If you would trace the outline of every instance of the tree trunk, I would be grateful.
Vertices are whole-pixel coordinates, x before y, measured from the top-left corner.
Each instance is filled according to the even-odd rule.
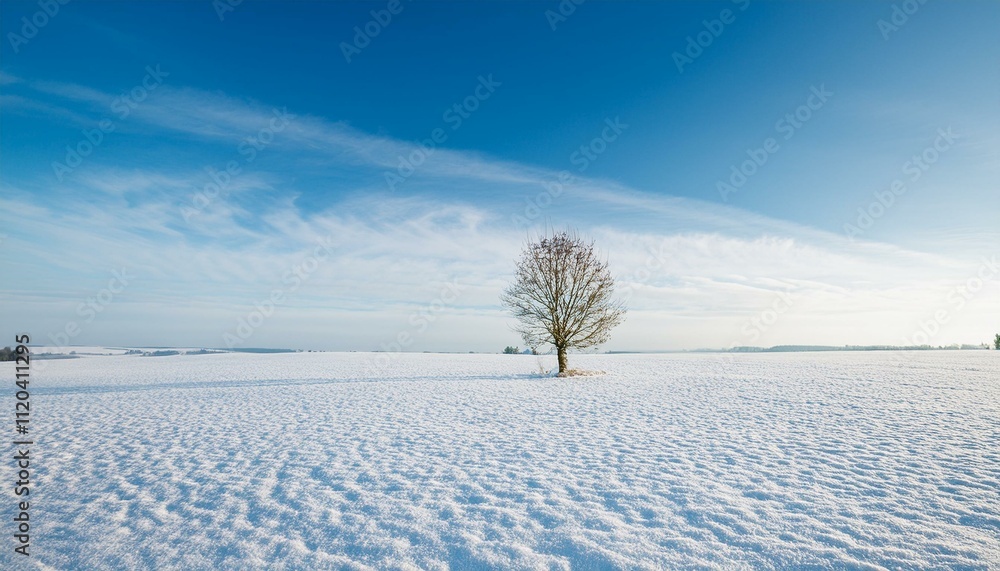
[[[559,369],[559,373],[562,374],[568,370],[566,348],[564,347],[557,347],[558,363]]]

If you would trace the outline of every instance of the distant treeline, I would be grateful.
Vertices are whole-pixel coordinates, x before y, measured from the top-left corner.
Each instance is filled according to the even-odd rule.
[[[265,354],[270,353],[290,353],[299,352],[302,350],[285,349],[257,348],[231,348],[227,349],[221,349],[219,350],[224,351],[246,353],[261,353]]]
[[[195,355],[214,354],[228,351],[246,353],[288,353],[297,352],[296,350],[284,349],[248,348],[245,349],[238,348],[234,349],[221,349],[217,350],[209,349],[202,349],[194,351],[181,351],[170,349],[165,349],[149,351],[138,349],[133,349],[126,351],[125,355],[154,356],[171,356],[184,354],[189,355]],[[0,361],[15,361],[17,356],[16,352],[9,347],[0,348]],[[33,355],[31,359],[40,358],[38,359],[47,358],[53,359],[58,358],[72,358],[76,352],[74,351],[67,355]]]
[[[898,350],[985,350],[989,349],[988,345],[955,344],[947,346],[933,346],[929,345],[909,346],[898,346],[880,345],[858,346],[849,345],[845,346],[822,346],[800,345],[781,345],[768,348],[756,347],[735,347],[727,351],[732,352],[792,352],[815,351],[875,351]]]

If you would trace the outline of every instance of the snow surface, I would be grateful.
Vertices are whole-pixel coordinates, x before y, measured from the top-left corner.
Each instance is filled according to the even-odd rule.
[[[9,457],[2,465],[4,539],[0,568],[66,569],[1000,569],[1000,351],[723,355],[573,355],[571,366],[609,372],[605,376],[561,379],[540,377],[539,358],[533,356],[333,353],[180,355],[171,357],[97,356],[51,361],[32,380],[33,431],[32,554],[30,562],[12,553],[13,464]],[[13,390],[2,391],[1,410],[13,411]],[[13,364],[3,363],[4,378],[13,379]]]

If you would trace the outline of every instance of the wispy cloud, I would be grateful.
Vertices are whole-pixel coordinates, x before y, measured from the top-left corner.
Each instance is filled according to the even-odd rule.
[[[122,136],[168,144],[160,155],[146,156],[142,167],[122,167],[120,153],[94,156],[57,192],[45,178],[4,182],[1,218],[11,246],[4,249],[8,271],[0,281],[15,312],[38,312],[41,328],[58,328],[112,269],[127,266],[139,277],[120,303],[177,333],[161,343],[220,345],[221,336],[246,309],[270,294],[321,243],[329,255],[277,312],[305,320],[274,319],[254,341],[259,344],[368,349],[403,323],[410,311],[431,301],[442,284],[458,279],[468,287],[449,313],[449,326],[415,344],[414,349],[465,349],[470,326],[477,328],[475,349],[490,349],[511,340],[496,299],[528,230],[510,222],[524,197],[537,195],[559,172],[459,151],[437,148],[397,194],[384,188],[383,173],[419,147],[412,143],[366,134],[341,123],[304,115],[294,117],[252,164],[244,162],[225,190],[187,217],[184,210],[211,180],[205,168],[244,159],[238,151],[240,142],[267,127],[281,107],[165,84],[129,118],[147,130]],[[576,178],[533,226],[579,227],[598,241],[630,295],[632,314],[615,339],[616,348],[723,346],[736,337],[744,320],[768,307],[775,295],[794,291],[797,301],[784,320],[755,342],[764,343],[839,341],[844,332],[830,325],[846,312],[882,315],[877,326],[852,333],[851,342],[891,342],[957,281],[967,278],[974,256],[957,259],[880,243],[860,241],[719,204],[640,192],[612,181]],[[114,99],[108,93],[66,84],[23,82],[24,91],[5,97],[22,111],[80,119]],[[89,341],[123,343],[147,322],[133,322],[117,333],[96,327],[92,332],[113,336]],[[177,310],[193,305],[213,308],[201,318]],[[31,289],[18,282],[21,275],[48,276]],[[318,339],[311,332],[329,318],[329,333]],[[205,157],[191,157],[191,144],[206,145]],[[186,138],[171,146],[159,135],[172,133]],[[1000,318],[1000,309],[979,303],[978,309]]]

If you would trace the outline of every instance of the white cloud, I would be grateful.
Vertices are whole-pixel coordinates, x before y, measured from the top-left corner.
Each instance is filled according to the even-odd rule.
[[[527,231],[510,221],[558,172],[439,148],[407,183],[407,193],[390,194],[383,188],[381,172],[418,148],[412,144],[374,136],[320,118],[300,116],[266,149],[270,160],[248,165],[227,191],[186,219],[182,209],[207,182],[202,165],[170,157],[140,170],[103,166],[111,160],[96,156],[79,170],[57,201],[38,199],[30,186],[6,186],[1,204],[8,269],[0,283],[8,294],[4,323],[33,321],[45,331],[61,328],[80,301],[97,292],[112,270],[127,265],[138,277],[115,303],[116,331],[94,320],[79,342],[124,343],[138,336],[163,344],[220,346],[222,334],[274,289],[290,290],[286,276],[307,260],[320,241],[328,241],[330,253],[247,344],[373,350],[373,339],[392,338],[412,313],[434,300],[443,284],[459,279],[464,292],[426,336],[416,338],[413,349],[491,350],[514,341],[496,301]],[[596,239],[630,294],[631,315],[608,347],[622,350],[780,343],[897,343],[926,312],[942,305],[949,290],[976,271],[975,255],[955,259],[880,243],[859,241],[713,203],[641,193],[613,182],[579,178],[536,221],[559,227],[574,226]],[[164,86],[129,119],[229,149],[206,160],[233,158],[240,138],[269,125],[272,107],[195,90]],[[995,298],[999,275],[934,342],[978,341],[983,332],[965,315],[981,315],[987,324],[1000,318]],[[747,321],[765,312],[787,291],[795,300],[776,322],[750,341],[744,332]],[[106,103],[105,95],[90,89],[35,83],[36,89],[89,104]],[[150,327],[170,331],[159,338]]]

